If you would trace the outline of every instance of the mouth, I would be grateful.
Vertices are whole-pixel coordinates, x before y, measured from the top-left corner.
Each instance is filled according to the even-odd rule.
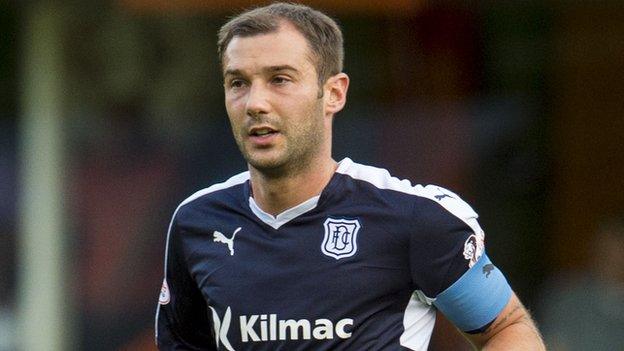
[[[251,137],[268,137],[278,133],[278,131],[270,127],[264,126],[260,127],[257,127],[251,128],[248,134]]]
[[[279,130],[273,128],[269,126],[264,125],[260,125],[250,128],[248,131],[248,140],[251,144],[251,147],[264,149],[273,147],[277,141],[277,138],[280,134]]]

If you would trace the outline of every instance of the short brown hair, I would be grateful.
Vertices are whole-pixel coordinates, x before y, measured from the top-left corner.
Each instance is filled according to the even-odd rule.
[[[231,40],[236,36],[245,37],[273,32],[278,30],[282,21],[287,21],[296,27],[301,34],[306,38],[312,54],[320,85],[322,85],[330,77],[341,72],[343,67],[344,53],[342,32],[335,21],[321,12],[304,5],[288,3],[273,3],[273,4],[248,10],[234,17],[222,26],[218,34],[218,52],[222,65],[225,51]]]

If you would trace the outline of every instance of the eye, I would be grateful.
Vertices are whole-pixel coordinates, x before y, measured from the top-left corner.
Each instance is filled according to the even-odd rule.
[[[291,81],[288,77],[282,76],[276,76],[272,78],[271,82],[274,84],[279,85],[283,85]]]
[[[244,80],[240,79],[232,79],[229,83],[229,87],[232,88],[236,89],[244,87],[246,83],[245,82]]]

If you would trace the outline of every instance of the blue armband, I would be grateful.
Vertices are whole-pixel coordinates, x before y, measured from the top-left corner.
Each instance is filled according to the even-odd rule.
[[[452,322],[462,331],[471,331],[480,329],[493,321],[507,304],[512,294],[512,290],[501,271],[493,265],[484,252],[480,259],[453,284],[437,296],[433,304]]]

